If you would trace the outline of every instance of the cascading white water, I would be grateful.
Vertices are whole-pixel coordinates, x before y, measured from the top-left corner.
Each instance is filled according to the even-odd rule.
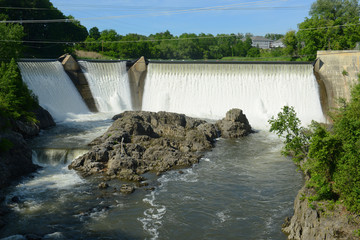
[[[79,61],[80,66],[86,77],[88,81],[93,97],[100,112],[112,112],[117,113],[132,109],[129,83],[128,76],[126,69],[126,62],[111,62],[105,63],[97,62]]]
[[[48,61],[44,62],[17,62],[20,69],[23,80],[26,84],[38,97],[40,105],[44,108],[49,111],[56,121],[62,121],[74,114],[84,114],[89,113],[89,110],[69,77],[64,70],[61,63],[57,61]]]
[[[308,124],[313,120],[324,122],[325,120],[322,112],[319,95],[318,85],[313,73],[313,66],[309,64],[172,64],[150,63],[148,67],[148,72],[145,84],[142,109],[149,111],[166,111],[182,113],[191,116],[212,119],[222,119],[230,108],[239,108],[243,110],[252,126],[258,128],[266,128],[268,119],[277,114],[285,104],[294,107],[303,124]]]

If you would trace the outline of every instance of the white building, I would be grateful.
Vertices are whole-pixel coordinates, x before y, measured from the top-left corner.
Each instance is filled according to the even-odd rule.
[[[285,46],[282,41],[284,40],[282,39],[281,39],[274,41],[273,43],[272,41],[271,47],[274,48],[281,48],[285,47]]]
[[[252,46],[254,47],[258,47],[261,49],[268,49],[282,47],[280,48],[285,47],[285,46],[282,41],[284,39],[280,39],[276,41],[271,40],[261,36],[252,36],[254,37],[250,37],[252,41]],[[247,38],[243,38],[242,41],[245,41],[246,39]]]

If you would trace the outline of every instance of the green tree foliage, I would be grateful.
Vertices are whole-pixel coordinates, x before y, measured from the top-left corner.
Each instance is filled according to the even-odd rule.
[[[275,41],[280,39],[284,37],[284,35],[282,34],[269,33],[265,35],[265,38],[270,39]]]
[[[285,46],[284,51],[284,53],[290,56],[294,56],[297,55],[298,46],[298,42],[295,31],[288,31],[284,37],[283,42]]]
[[[309,143],[310,138],[308,134],[306,129],[301,126],[301,121],[297,118],[296,113],[293,107],[288,106],[284,106],[281,112],[278,113],[277,118],[272,117],[269,121],[270,125],[270,132],[275,132],[279,136],[284,137],[284,141],[285,145],[283,152],[284,155],[288,155],[292,156],[295,161],[298,162],[304,158],[307,154]]]
[[[353,49],[360,40],[360,26],[359,15],[360,11],[359,2],[356,0],[318,0],[312,4],[309,14],[310,14],[310,18],[306,18],[305,21],[299,24],[299,29],[297,36],[299,43],[302,43],[303,47],[300,54],[306,55],[309,60],[315,59],[317,50],[334,50]]]
[[[284,107],[282,112],[278,114],[278,118],[269,120],[271,127],[270,131],[274,132],[281,136],[285,136],[285,147],[284,154],[291,154],[295,156],[294,160],[297,162],[302,158],[306,158],[307,160],[302,169],[310,174],[310,178],[308,186],[313,187],[317,193],[311,200],[335,200],[339,199],[343,201],[348,210],[356,213],[360,213],[360,116],[360,81],[352,90],[351,100],[331,114],[333,121],[333,126],[330,130],[318,123],[313,122],[308,131],[302,128],[298,119],[297,119],[293,108]]]
[[[84,41],[88,34],[87,29],[83,26],[71,16],[66,16],[54,7],[49,0],[31,0],[33,1],[25,0],[0,0],[0,5],[13,8],[0,8],[0,14],[7,16],[7,20],[39,20],[62,19],[66,19],[70,20],[66,22],[48,23],[23,23],[23,27],[25,35],[23,40],[30,41],[67,41],[71,42],[76,41]],[[72,49],[73,45],[61,44],[35,43],[25,43],[24,46],[26,49],[26,57],[47,57],[52,58],[60,56],[65,52]]]
[[[9,63],[2,62],[0,68],[0,109],[1,115],[14,119],[20,119],[28,121],[36,121],[34,115],[33,111],[38,105],[37,100],[22,81],[20,73],[16,63],[13,58]]]
[[[100,32],[98,28],[96,27],[94,27],[90,29],[89,32],[89,37],[94,38],[92,39],[96,40],[100,38]]]
[[[22,45],[21,41],[23,36],[24,36],[23,28],[21,25],[17,24],[10,24],[0,23],[0,41],[0,54],[0,58],[6,61],[10,61],[12,57],[18,58],[17,57],[21,56],[22,50]]]
[[[96,38],[96,29],[92,28],[89,35],[83,44],[78,45],[77,48],[89,51],[103,52],[105,55],[116,58],[129,59],[135,59],[140,56],[144,56],[151,59],[220,59],[227,56],[235,56],[244,57],[249,56],[256,57],[260,56],[260,50],[251,46],[252,42],[249,33],[245,39],[243,34],[220,34],[216,35],[200,33],[201,34],[187,33],[176,36],[172,35],[169,31],[153,34],[147,36],[136,34],[128,34],[124,36],[117,34],[115,30],[105,30],[100,33],[100,37]]]

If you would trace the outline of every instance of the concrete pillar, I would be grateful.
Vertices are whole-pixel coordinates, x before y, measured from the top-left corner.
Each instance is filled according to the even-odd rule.
[[[98,112],[96,105],[89,86],[85,76],[76,60],[70,55],[68,54],[61,57],[63,66],[65,71],[68,75],[78,90],[84,101],[88,107],[91,112]]]
[[[146,62],[144,57],[141,57],[128,71],[129,80],[130,84],[131,96],[133,110],[138,111],[138,110],[142,110],[142,101],[144,89],[145,81],[147,70]]]

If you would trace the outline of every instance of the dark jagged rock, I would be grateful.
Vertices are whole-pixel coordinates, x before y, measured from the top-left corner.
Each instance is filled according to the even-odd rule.
[[[127,184],[123,184],[120,189],[120,193],[121,192],[124,194],[130,194],[134,192],[135,190],[135,188],[134,187]]]
[[[34,112],[35,116],[38,121],[37,123],[32,122],[17,120],[12,120],[12,130],[21,134],[26,138],[30,138],[34,137],[38,135],[41,129],[46,129],[48,128],[56,125],[52,117],[48,111],[39,106]]]
[[[38,166],[32,163],[32,152],[24,139],[33,137],[39,134],[40,129],[44,129],[55,125],[54,120],[48,112],[39,106],[39,108],[34,111],[39,123],[25,122],[18,120],[10,120],[0,116],[0,188],[6,187],[11,181],[30,173],[38,169]]]
[[[40,129],[47,129],[47,128],[55,126],[56,124],[53,118],[49,112],[41,107],[40,105],[39,108],[38,108],[34,111],[36,118],[39,122],[37,124]]]
[[[211,149],[215,141],[218,136],[216,126],[203,120],[188,117],[183,114],[170,113],[166,112],[144,112],[136,111],[134,112],[127,112],[114,116],[115,121],[105,134],[93,140],[90,144],[93,146],[91,151],[73,161],[69,166],[70,169],[74,169],[79,171],[86,175],[96,174],[100,173],[111,178],[116,178],[133,181],[143,181],[142,174],[149,171],[160,174],[171,169],[188,167],[199,162],[203,151]]]
[[[243,114],[242,110],[238,109],[231,109],[226,113],[226,117],[221,120],[217,121],[216,124],[221,132],[221,136],[224,138],[236,138],[246,136],[254,132],[251,127],[245,114]]]
[[[27,145],[22,135],[18,133],[11,131],[8,131],[0,133],[0,142],[9,144],[8,148],[0,151],[0,188],[7,186],[11,181],[36,170],[38,167],[32,163],[32,151]]]
[[[103,182],[101,182],[98,186],[99,189],[107,189],[109,186],[107,183]]]

